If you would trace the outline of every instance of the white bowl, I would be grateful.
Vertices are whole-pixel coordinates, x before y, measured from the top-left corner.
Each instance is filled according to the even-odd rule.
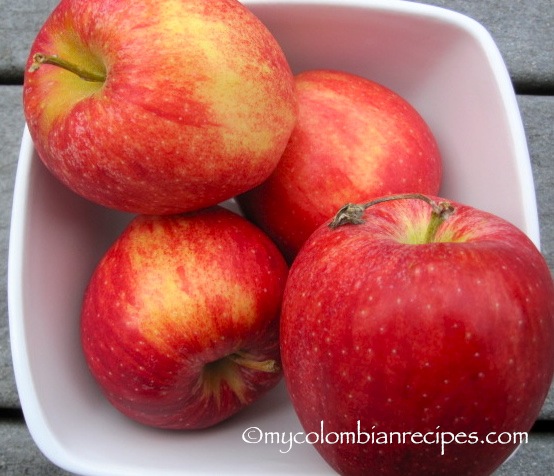
[[[86,281],[101,255],[131,217],[98,207],[74,195],[54,179],[40,163],[26,130],[23,136],[14,194],[9,261],[9,320],[14,369],[22,407],[31,435],[42,452],[55,464],[73,473],[102,475],[237,474],[333,474],[310,444],[289,444],[290,435],[302,431],[282,385],[258,403],[220,426],[200,432],[167,432],[139,426],[116,412],[105,400],[87,370],[79,344],[79,310]],[[289,1],[245,1],[266,24],[281,44],[295,73],[308,69],[331,68],[353,72],[381,82],[404,96],[417,108],[433,129],[444,157],[444,185],[440,195],[499,214],[522,229],[538,246],[539,232],[534,189],[526,141],[512,85],[501,55],[487,31],[472,19],[447,10],[409,2],[390,0]],[[262,438],[258,444],[244,442],[243,435],[248,428],[247,437]]]

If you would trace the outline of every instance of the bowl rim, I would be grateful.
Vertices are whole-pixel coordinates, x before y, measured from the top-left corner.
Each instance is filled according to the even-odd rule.
[[[23,269],[21,265],[25,254],[25,238],[30,219],[25,212],[28,207],[33,177],[35,151],[27,125],[25,125],[18,159],[13,198],[9,242],[7,284],[10,343],[13,367],[19,397],[26,424],[33,439],[42,453],[57,466],[81,474],[111,474],[109,464],[104,473],[100,468],[86,467],[58,441],[55,433],[47,424],[43,409],[38,401],[29,361],[24,316]],[[442,7],[405,0],[288,0],[243,0],[246,7],[267,6],[282,8],[293,6],[332,6],[338,8],[363,8],[410,15],[422,16],[453,25],[464,30],[479,41],[495,71],[495,75],[503,97],[505,110],[520,111],[508,72],[503,59],[489,32],[477,21],[463,14]],[[514,155],[519,159],[516,163],[517,171],[523,186],[525,203],[530,204],[525,217],[526,233],[536,245],[540,247],[539,226],[534,184],[528,148],[522,121],[520,114],[506,114],[510,129],[513,133]]]
[[[241,0],[245,5],[254,7],[259,6],[324,6],[340,8],[360,8],[419,17],[431,18],[464,31],[477,40],[482,48],[493,71],[497,85],[501,93],[506,119],[511,132],[517,171],[522,187],[522,200],[527,206],[524,216],[523,230],[539,250],[541,250],[540,228],[534,180],[527,139],[514,88],[509,72],[503,57],[494,39],[488,30],[478,21],[464,14],[448,8],[440,6],[420,3],[416,0],[340,0],[306,0]]]

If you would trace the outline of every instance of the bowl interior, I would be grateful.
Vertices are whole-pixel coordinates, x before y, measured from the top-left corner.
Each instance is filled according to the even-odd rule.
[[[279,40],[294,71],[325,68],[345,70],[382,83],[408,99],[426,120],[437,138],[445,163],[441,195],[489,211],[507,219],[524,230],[538,245],[538,231],[534,190],[526,141],[514,92],[505,64],[488,32],[476,22],[453,12],[410,2],[392,2],[387,6],[386,2],[352,2],[349,7],[336,4],[316,7],[312,4],[296,4],[282,9],[275,7],[272,15],[267,15],[266,24]]]
[[[13,208],[9,271],[10,332],[16,380],[27,423],[37,445],[55,464],[78,474],[232,474],[333,474],[309,444],[292,444],[290,436],[302,431],[282,385],[246,411],[217,427],[195,433],[161,431],[136,425],[111,408],[88,373],[79,343],[79,312],[83,292],[94,265],[132,216],[101,208],[74,195],[57,182],[39,162],[27,131],[23,137]],[[407,2],[386,1],[380,2],[264,2],[245,2],[271,30],[281,44],[295,73],[306,69],[327,68],[346,70],[380,82],[404,96],[417,108],[433,129],[444,157],[445,177],[441,195],[496,213],[520,227],[538,244],[538,223],[528,153],[515,98],[503,61],[488,34],[475,22],[448,11]]]

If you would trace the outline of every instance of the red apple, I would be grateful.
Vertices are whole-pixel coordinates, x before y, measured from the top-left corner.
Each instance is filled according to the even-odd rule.
[[[149,426],[174,429],[191,429],[209,427],[227,418],[257,399],[277,384],[281,377],[278,337],[278,321],[283,290],[288,270],[284,260],[275,246],[262,232],[242,217],[219,206],[187,215],[136,217],[108,250],[96,269],[87,288],[82,309],[81,332],[83,349],[89,367],[111,404],[130,418]]]
[[[47,166],[60,180],[77,193],[104,206],[132,212],[154,214],[179,213],[213,205],[259,184],[273,171],[286,145],[296,119],[296,101],[293,76],[282,50],[270,32],[249,10],[236,0],[143,0],[139,2],[120,0],[62,0],[40,30],[31,49],[25,74],[23,96],[25,117],[38,154]]]
[[[490,475],[524,439],[516,433],[529,431],[547,395],[554,368],[554,285],[545,259],[523,232],[504,220],[466,205],[423,196],[373,204],[370,208],[349,206],[332,229],[325,225],[319,228],[305,244],[291,267],[284,295],[281,323],[281,354],[285,380],[297,414],[310,440],[333,469],[344,475]]]
[[[437,143],[429,127],[419,113],[403,98],[386,87],[368,79],[340,71],[315,70],[303,72],[295,77],[299,107],[297,122],[279,165],[267,181],[239,198],[243,213],[271,236],[289,260],[293,259],[303,243],[316,228],[333,215],[339,207],[348,202],[364,202],[373,197],[395,193],[414,192],[437,194],[440,188],[442,165]]]

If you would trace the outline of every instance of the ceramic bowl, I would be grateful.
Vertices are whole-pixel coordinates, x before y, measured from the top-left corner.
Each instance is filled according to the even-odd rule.
[[[63,469],[78,474],[119,476],[207,474],[333,474],[311,445],[291,442],[290,437],[302,431],[283,385],[235,417],[214,428],[196,432],[168,432],[140,426],[118,413],[108,404],[87,369],[79,343],[79,312],[84,289],[94,265],[132,216],[98,207],[73,194],[49,174],[38,159],[26,129],[23,135],[14,195],[9,258],[9,311],[11,343],[16,380],[25,418],[34,441],[47,458]],[[539,245],[537,210],[528,151],[516,99],[506,66],[491,36],[480,24],[460,14],[440,8],[399,0],[333,0],[245,1],[244,3],[268,26],[282,46],[294,72],[325,68],[344,70],[378,81],[402,95],[416,107],[434,132],[444,158],[444,182],[440,195],[498,214],[518,226]]]

